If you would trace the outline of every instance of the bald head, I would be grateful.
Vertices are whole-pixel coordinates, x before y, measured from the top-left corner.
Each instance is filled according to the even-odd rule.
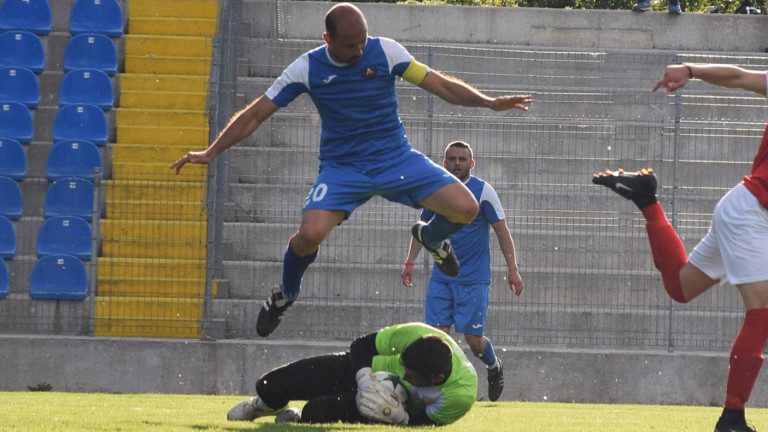
[[[367,32],[367,23],[364,15],[361,10],[351,3],[340,3],[333,6],[326,14],[325,21],[326,32],[329,37],[336,38],[341,34],[352,32],[358,33],[361,31]]]

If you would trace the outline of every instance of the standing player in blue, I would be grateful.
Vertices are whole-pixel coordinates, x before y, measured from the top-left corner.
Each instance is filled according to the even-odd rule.
[[[411,147],[399,116],[395,82],[401,78],[428,91],[453,104],[502,111],[517,108],[525,111],[531,95],[488,96],[462,81],[440,73],[415,60],[404,47],[391,39],[368,36],[366,18],[357,7],[348,3],[338,3],[325,16],[324,45],[302,55],[289,66],[267,91],[235,115],[214,142],[205,151],[191,151],[170,166],[178,174],[186,163],[207,164],[217,155],[248,137],[273,114],[303,93],[311,97],[322,120],[319,156],[320,164],[318,177],[307,197],[299,229],[290,239],[284,256],[282,284],[274,289],[262,308],[257,321],[257,333],[264,337],[270,335],[299,294],[304,272],[317,257],[320,245],[334,227],[348,218],[355,209],[376,195],[413,207],[426,207],[437,213],[429,223],[414,226],[411,233],[429,251],[445,274],[458,275],[459,266],[447,238],[473,220],[478,211],[477,201],[466,187],[442,168]]]
[[[499,400],[504,384],[502,362],[496,355],[490,340],[484,336],[491,281],[491,270],[489,244],[490,227],[495,232],[508,268],[507,280],[510,290],[519,296],[523,289],[523,281],[518,271],[513,240],[507,225],[503,208],[496,192],[490,184],[472,175],[471,171],[475,165],[470,144],[457,140],[448,145],[444,153],[443,166],[467,186],[479,203],[479,213],[472,223],[450,236],[450,241],[458,259],[463,264],[457,277],[447,276],[438,266],[434,268],[428,285],[425,306],[425,322],[449,334],[452,324],[458,333],[463,333],[472,353],[488,366],[488,396],[491,401]],[[423,247],[413,238],[401,276],[404,286],[413,286],[414,261]],[[434,211],[424,209],[421,215],[421,224],[433,218]]]

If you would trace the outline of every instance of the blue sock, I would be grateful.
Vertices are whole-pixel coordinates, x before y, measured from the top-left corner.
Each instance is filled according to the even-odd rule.
[[[444,216],[435,213],[435,216],[430,220],[426,226],[422,228],[421,235],[423,241],[430,246],[439,247],[443,240],[448,239],[453,234],[457,232],[466,225],[449,222]]]
[[[485,338],[487,343],[485,350],[481,353],[477,353],[472,350],[473,354],[489,367],[495,366],[496,362],[496,356],[491,341],[487,338]]]
[[[282,283],[282,291],[286,299],[291,300],[295,300],[298,296],[301,289],[301,283],[304,273],[311,263],[315,260],[318,255],[319,250],[312,254],[304,257],[297,256],[292,250],[289,244],[284,255]]]

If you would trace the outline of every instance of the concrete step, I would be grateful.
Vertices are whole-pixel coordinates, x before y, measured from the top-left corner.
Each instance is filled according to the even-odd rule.
[[[29,288],[27,287],[25,292],[13,293],[0,302],[0,315],[4,317],[11,317],[13,318],[0,320],[0,332],[17,334],[74,335],[86,336],[91,334],[90,327],[91,303],[90,297],[80,301],[62,300],[37,300],[29,298]]]
[[[200,337],[199,322],[202,315],[202,301],[195,299],[171,298],[115,297],[97,296],[94,305],[94,336],[127,336],[179,338],[191,338]]]
[[[636,337],[664,346],[668,336],[668,310],[663,307],[641,311],[620,308],[612,309],[603,307],[563,308],[554,313],[542,313],[538,307],[492,305],[489,309],[486,335],[498,345],[526,345],[526,330],[553,328],[569,328],[568,334],[553,331],[550,335],[539,334],[538,344],[548,337],[547,345],[564,346],[631,345]],[[274,334],[275,338],[315,337],[321,335],[327,338],[327,330],[348,328],[347,322],[361,323],[359,333],[364,334],[367,323],[388,322],[406,322],[423,320],[423,307],[420,301],[381,302],[361,301],[352,302],[335,299],[320,301],[299,299],[289,311]],[[237,300],[223,301],[217,300],[214,305],[214,315],[227,321],[227,338],[257,338],[255,331],[256,317],[263,301],[251,301]],[[707,335],[694,329],[713,327],[738,328],[743,317],[738,313],[689,314],[677,311],[675,317],[676,335],[692,346],[707,340]],[[594,329],[609,329],[604,333]]]

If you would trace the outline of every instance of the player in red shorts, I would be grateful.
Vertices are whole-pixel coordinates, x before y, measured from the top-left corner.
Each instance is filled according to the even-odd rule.
[[[689,302],[725,277],[738,289],[746,308],[744,321],[731,349],[724,410],[715,428],[715,432],[755,432],[746,422],[744,411],[764,359],[762,353],[768,337],[768,241],[768,126],[750,172],[716,204],[708,233],[687,257],[681,240],[668,220],[656,197],[656,177],[652,169],[644,169],[634,173],[626,173],[622,170],[597,173],[592,178],[593,183],[603,185],[635,203],[646,219],[646,228],[655,265],[662,275],[664,287],[671,298],[682,303]],[[662,77],[654,86],[653,91],[663,87],[669,92],[675,91],[694,78],[719,86],[744,89],[766,96],[766,71],[751,71],[730,65],[683,65],[668,65]]]

